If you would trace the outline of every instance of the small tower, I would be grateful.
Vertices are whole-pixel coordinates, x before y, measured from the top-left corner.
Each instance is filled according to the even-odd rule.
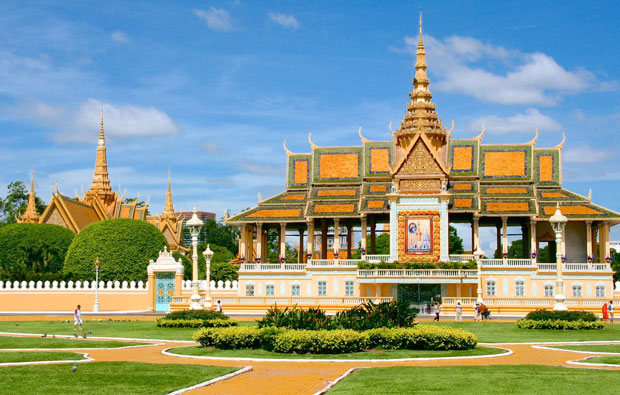
[[[36,200],[34,188],[34,173],[32,170],[31,177],[30,190],[28,200],[28,204],[26,210],[22,216],[16,222],[23,223],[38,223],[40,218],[36,205]]]
[[[107,209],[108,213],[112,211],[116,202],[116,193],[112,190],[108,173],[106,149],[105,143],[103,110],[102,108],[101,115],[100,133],[98,141],[97,152],[94,175],[91,186],[85,194],[85,201],[88,203],[92,203],[97,197]]]

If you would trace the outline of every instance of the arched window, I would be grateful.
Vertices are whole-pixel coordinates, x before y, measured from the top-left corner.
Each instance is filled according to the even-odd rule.
[[[291,295],[294,296],[300,296],[300,285],[298,284],[293,284],[291,287]]]
[[[345,282],[345,296],[354,296],[354,281],[348,280],[346,281]]]
[[[486,292],[487,296],[496,296],[496,284],[495,280],[487,280],[486,285]]]
[[[518,297],[523,297],[525,293],[525,289],[524,282],[523,280],[516,280],[515,283],[515,296]]]
[[[267,284],[266,287],[266,296],[274,296],[275,294],[275,288],[273,284]]]
[[[572,291],[573,297],[582,297],[582,288],[581,284],[573,284],[572,289]]]
[[[254,284],[247,284],[246,287],[246,296],[253,296],[255,295],[254,290]]]
[[[605,296],[605,285],[601,284],[597,284],[595,288],[595,296],[598,298],[604,298]]]
[[[545,284],[544,289],[545,298],[546,297],[553,297],[554,295],[554,288],[553,284]]]
[[[320,280],[322,281],[318,281],[318,296],[327,296],[327,282],[324,280]]]

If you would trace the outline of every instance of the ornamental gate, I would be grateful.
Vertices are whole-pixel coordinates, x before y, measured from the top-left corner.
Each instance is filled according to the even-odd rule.
[[[431,299],[435,301],[440,301],[441,289],[441,284],[398,284],[398,300],[408,302],[412,305],[425,305],[430,303]]]
[[[175,272],[160,272],[156,274],[156,311],[169,311],[170,307],[169,306],[175,291]]]

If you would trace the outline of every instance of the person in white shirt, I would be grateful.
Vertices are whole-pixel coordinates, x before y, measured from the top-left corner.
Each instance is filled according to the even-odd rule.
[[[614,312],[613,301],[609,301],[608,307],[608,311],[610,319],[610,323],[613,323],[614,321]]]
[[[440,311],[441,313],[441,308],[439,302],[436,302],[435,307],[435,316],[434,320],[437,321],[439,321]]]
[[[216,306],[216,312],[221,313],[222,313],[222,307],[221,302],[222,301],[218,300]]]
[[[455,317],[455,321],[457,322],[461,322],[462,320],[462,306],[460,301],[458,301],[456,306],[455,309],[456,316]]]
[[[82,325],[81,306],[79,305],[77,305],[77,307],[75,311],[74,312],[74,330],[77,330],[78,327],[78,325],[80,330],[83,330]]]

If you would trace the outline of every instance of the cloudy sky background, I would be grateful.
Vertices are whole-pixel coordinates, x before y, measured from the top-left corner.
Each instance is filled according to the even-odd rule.
[[[52,183],[58,182],[63,193],[71,196],[83,185],[86,190],[92,179],[101,105],[104,109],[110,175],[114,188],[127,188],[127,196],[150,196],[152,213],[163,209],[168,166],[172,172],[174,202],[176,210],[191,210],[192,206],[221,215],[228,208],[235,213],[256,203],[258,191],[264,197],[283,191],[285,174],[284,138],[292,152],[308,152],[307,132],[311,131],[316,145],[357,145],[359,125],[368,139],[389,140],[388,123],[393,122],[395,130],[403,117],[413,74],[419,2],[299,1],[92,2],[80,1],[71,3],[3,1],[0,10],[0,195],[11,180],[28,180],[31,167],[35,170],[37,192],[48,202]],[[483,122],[486,126],[485,143],[519,143],[531,140],[537,127],[540,132],[538,147],[556,146],[566,132],[563,160],[564,186],[585,196],[592,187],[594,202],[620,212],[620,170],[615,156],[620,138],[620,57],[617,18],[620,8],[616,1],[582,2],[509,2],[463,1],[424,4],[424,27],[431,88],[440,118],[446,126],[455,120],[454,138],[477,136]],[[490,229],[482,248],[495,240]],[[620,229],[612,228],[612,239],[620,239]]]

